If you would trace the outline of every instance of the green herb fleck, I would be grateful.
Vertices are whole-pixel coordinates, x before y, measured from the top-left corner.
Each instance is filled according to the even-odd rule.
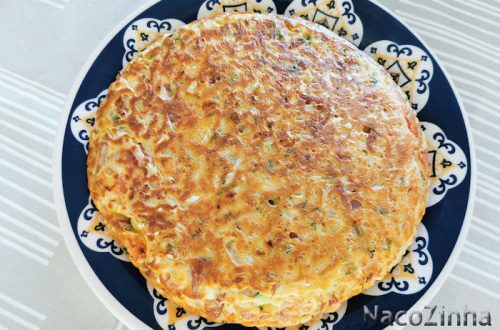
[[[311,38],[312,40],[311,35],[309,35],[304,38],[308,41],[306,42],[311,42]]]
[[[315,222],[311,222],[311,226],[315,231],[317,228],[317,223]]]
[[[289,72],[296,73],[300,71],[300,68],[298,64],[297,63],[293,63],[290,69],[289,68]]]
[[[355,231],[358,236],[361,236],[363,233],[361,229],[356,222],[353,222],[352,225]]]
[[[254,210],[258,213],[261,213],[263,211],[263,207],[261,206],[258,207]]]
[[[219,196],[223,194],[224,193],[229,190],[230,187],[226,186],[224,187],[223,187],[217,191],[216,195]]]
[[[376,77],[371,77],[370,82],[374,85],[378,83],[378,79],[374,78]]]
[[[307,206],[307,200],[302,202],[296,205],[300,206],[298,207],[305,208]]]
[[[270,158],[268,161],[268,168],[270,172],[274,171],[274,165],[272,160]]]
[[[127,247],[122,247],[123,252],[126,254],[128,254],[128,250]]]
[[[118,129],[120,131],[125,131],[128,129],[124,126],[119,126]]]
[[[348,270],[344,273],[347,275],[351,274],[352,273],[353,273],[356,268],[355,267],[352,263],[348,264],[347,269]]]
[[[285,248],[285,252],[286,254],[290,254],[291,253],[293,249],[293,245],[287,245]]]
[[[169,242],[167,245],[166,251],[168,255],[169,254],[175,253],[176,249],[176,247],[173,243]]]
[[[262,311],[263,311],[264,307],[262,306],[258,306],[259,310]]]
[[[378,209],[378,214],[383,215],[385,215],[387,213],[386,210],[382,209]]]
[[[274,30],[274,34],[275,38],[281,41],[284,40],[284,36],[283,35],[279,29],[275,28]]]
[[[117,122],[122,119],[121,118],[119,115],[115,114],[112,116],[112,121],[116,123]]]
[[[235,77],[229,77],[228,80],[229,82],[234,83],[238,81],[239,80]]]
[[[239,133],[243,133],[245,129],[245,126],[242,124],[241,123],[238,127],[238,131]]]
[[[295,147],[291,147],[293,148],[288,149],[285,154],[286,158],[287,157],[291,154],[296,152],[297,150],[297,148]]]
[[[254,298],[260,296],[260,292],[255,292],[253,296]]]
[[[392,243],[390,239],[388,238],[386,238],[386,250],[390,251],[391,249],[391,243]]]

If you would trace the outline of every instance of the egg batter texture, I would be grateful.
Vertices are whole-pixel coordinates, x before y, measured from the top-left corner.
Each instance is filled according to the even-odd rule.
[[[193,22],[168,35],[162,36],[120,72],[99,109],[91,136],[88,160],[88,180],[92,198],[104,218],[111,236],[128,251],[130,260],[163,295],[175,303],[210,320],[254,326],[283,327],[307,322],[320,314],[334,311],[340,303],[360,293],[386,274],[399,260],[412,241],[425,210],[429,175],[425,142],[419,123],[405,96],[384,69],[359,50],[327,29],[301,19],[259,14],[238,13],[222,15]]]

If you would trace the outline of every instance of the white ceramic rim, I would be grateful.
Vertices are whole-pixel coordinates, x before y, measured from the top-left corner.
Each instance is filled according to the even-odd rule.
[[[125,27],[131,20],[161,0],[152,0],[141,6],[126,17],[107,34],[94,50],[75,80],[66,100],[57,131],[53,156],[53,177],[54,197],[58,221],[63,235],[65,243],[76,266],[83,278],[94,293],[115,316],[119,321],[124,323],[129,329],[148,329],[149,327],[121,304],[108,290],[100,280],[91,267],[80,248],[72,229],[65,202],[62,179],[62,153],[65,131],[72,105],[80,86],[93,63],[105,47],[119,31]],[[470,152],[470,168],[471,176],[468,202],[463,224],[455,245],[445,265],[429,289],[406,313],[399,321],[407,322],[407,316],[413,312],[422,310],[431,300],[441,288],[452,269],[464,244],[466,236],[470,226],[476,191],[476,158],[470,125],[462,103],[451,79],[438,59],[421,37],[410,28],[407,24],[388,9],[375,0],[369,0],[399,22],[413,34],[427,49],[444,74],[457,100],[464,121]],[[402,329],[399,325],[387,326],[387,329]]]
[[[450,85],[458,104],[463,118],[469,145],[470,161],[470,170],[471,176],[470,180],[469,195],[466,211],[460,232],[454,247],[445,264],[429,289],[425,293],[400,319],[400,323],[404,323],[408,324],[408,317],[411,313],[423,310],[425,306],[429,303],[441,288],[454,266],[465,242],[466,237],[470,227],[473,209],[475,203],[476,191],[476,158],[471,128],[462,102],[454,84],[444,67],[441,63],[438,58],[427,44],[416,32],[394,13],[376,0],[368,0],[376,5],[399,22],[413,34],[417,39],[427,50],[441,69],[446,79]],[[394,324],[385,328],[387,330],[392,330],[401,329],[405,326]]]
[[[62,179],[62,154],[65,131],[71,108],[77,93],[86,75],[94,62],[102,51],[115,35],[128,24],[134,18],[161,0],[151,0],[138,8],[118,23],[103,39],[94,50],[78,75],[74,82],[66,100],[62,114],[58,126],[53,157],[53,177],[54,197],[58,221],[64,238],[65,243],[76,266],[82,276],[90,288],[99,299],[114,315],[119,321],[124,323],[129,329],[151,329],[146,324],[121,304],[108,290],[104,285],[91,267],[80,248],[72,229],[65,202]]]

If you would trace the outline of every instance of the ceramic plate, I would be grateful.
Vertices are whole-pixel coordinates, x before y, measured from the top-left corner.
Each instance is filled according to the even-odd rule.
[[[310,329],[352,329],[377,329],[385,327],[380,311],[405,311],[421,309],[439,289],[451,267],[464,238],[469,220],[473,196],[473,158],[471,154],[469,127],[452,85],[435,57],[416,35],[389,12],[373,1],[365,0],[296,0],[292,1],[268,0],[193,0],[173,1],[164,0],[146,4],[112,31],[91,58],[76,82],[60,126],[55,157],[55,192],[59,219],[71,254],[81,273],[95,293],[121,321],[131,328],[178,329],[195,329],[209,327],[238,327],[234,325],[214,324],[171,304],[150,286],[128,260],[126,253],[107,235],[106,226],[93,218],[96,210],[89,197],[86,176],[86,162],[89,133],[94,123],[94,114],[107,93],[106,89],[121,69],[150,43],[158,34],[167,33],[198,18],[219,12],[246,11],[302,17],[322,25],[350,41],[384,67],[406,94],[412,107],[421,121],[421,128],[427,137],[432,185],[427,204],[428,208],[414,243],[407,251],[401,262],[382,280],[366,291],[344,303],[338,311],[311,325]],[[370,319],[365,325],[364,310],[374,311],[376,305],[379,309],[378,322]]]

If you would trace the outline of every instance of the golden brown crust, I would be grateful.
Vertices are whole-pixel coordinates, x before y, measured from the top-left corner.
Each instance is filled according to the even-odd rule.
[[[341,302],[361,292],[386,274],[411,242],[425,210],[428,172],[424,139],[415,116],[402,93],[384,70],[350,44],[323,28],[299,19],[251,14],[228,14],[194,22],[159,40],[121,71],[98,112],[94,131],[91,136],[88,163],[89,186],[93,200],[105,218],[111,234],[120,244],[127,247],[131,261],[156,288],[172,301],[211,320],[255,326],[287,326],[307,322],[314,315],[335,310]]]

